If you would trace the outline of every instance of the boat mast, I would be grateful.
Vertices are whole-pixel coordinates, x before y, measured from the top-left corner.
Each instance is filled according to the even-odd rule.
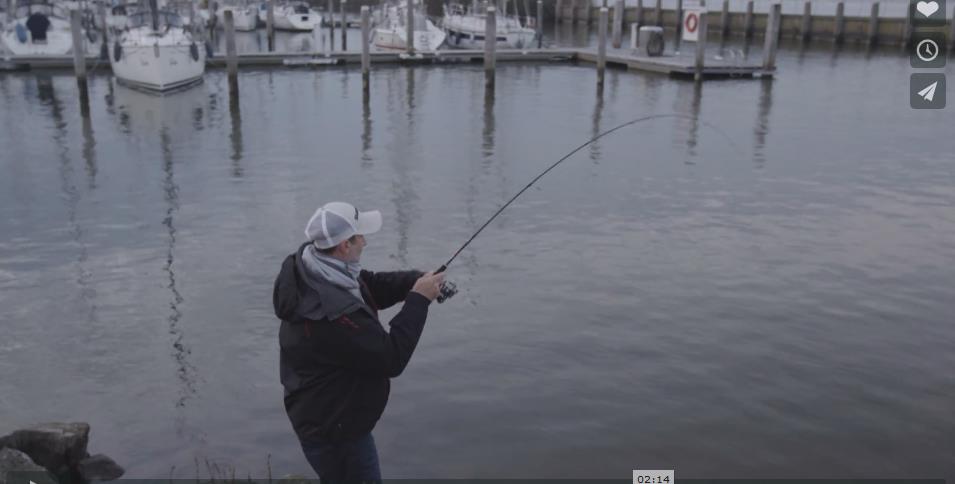
[[[159,30],[159,24],[158,9],[157,0],[149,0],[149,4],[151,13],[152,24],[152,28],[155,32]]]

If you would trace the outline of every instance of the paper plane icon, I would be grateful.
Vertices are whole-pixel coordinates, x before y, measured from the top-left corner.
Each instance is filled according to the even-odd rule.
[[[933,101],[938,83],[938,81],[936,81],[926,87],[918,92],[919,97],[920,96],[925,100],[929,102]]]

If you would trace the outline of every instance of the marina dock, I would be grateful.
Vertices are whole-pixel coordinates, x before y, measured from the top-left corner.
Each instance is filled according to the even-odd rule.
[[[361,65],[361,52],[336,52],[328,54],[296,53],[250,53],[237,55],[238,67],[243,68],[288,67],[312,67],[316,68]],[[677,76],[693,76],[695,72],[694,60],[670,55],[647,57],[621,51],[607,53],[606,63],[612,67]],[[383,65],[434,65],[484,62],[484,50],[450,50],[422,53],[411,56],[397,52],[379,52],[369,53],[372,63]],[[518,63],[596,63],[599,55],[595,49],[580,49],[556,48],[549,49],[514,50],[508,49],[497,50],[496,57],[497,62]],[[73,56],[51,57],[12,57],[0,60],[0,70],[68,69],[73,67]],[[709,59],[704,68],[704,77],[765,77],[774,75],[775,69],[765,69],[760,65],[739,65]],[[96,56],[86,56],[87,71],[109,69],[109,62],[101,60]],[[217,56],[207,60],[207,68],[225,68],[227,64],[226,56]]]

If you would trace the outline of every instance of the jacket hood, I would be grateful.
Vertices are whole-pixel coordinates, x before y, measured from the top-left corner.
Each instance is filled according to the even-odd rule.
[[[361,308],[377,319],[375,313],[366,304],[347,291],[319,278],[309,277],[302,256],[303,249],[310,243],[301,244],[296,251],[285,258],[273,288],[273,306],[275,314],[280,320],[294,323],[306,320],[334,319]]]
[[[273,291],[273,306],[275,314],[280,320],[293,322],[298,319],[298,311],[301,301],[301,286],[304,282],[299,270],[301,253],[307,243],[301,245],[298,250],[286,257],[282,264],[281,269],[275,281]]]

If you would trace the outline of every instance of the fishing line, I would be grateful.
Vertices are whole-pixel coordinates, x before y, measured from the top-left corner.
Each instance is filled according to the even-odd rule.
[[[621,129],[641,122],[666,118],[680,118],[692,120],[712,129],[725,138],[735,150],[742,155],[742,151],[732,139],[716,126],[710,123],[697,119],[692,116],[679,114],[657,114],[639,118],[626,122],[599,134],[571,151],[554,163],[528,183],[525,187],[518,192],[499,209],[458,249],[450,259],[437,270],[435,274],[444,272],[457,256],[504,210],[535,183],[561,163],[581,150],[602,138]]]

